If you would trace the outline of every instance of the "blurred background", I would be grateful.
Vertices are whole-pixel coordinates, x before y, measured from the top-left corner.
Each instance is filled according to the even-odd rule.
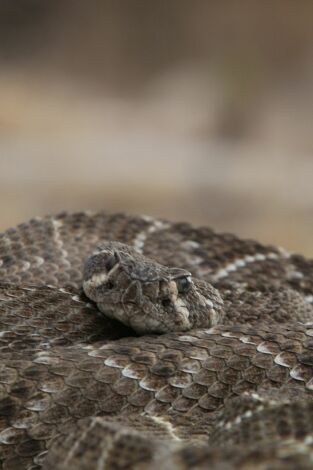
[[[0,0],[0,230],[35,216],[62,210],[101,209],[147,214],[211,225],[218,229],[280,245],[313,256],[313,2],[288,0],[265,2],[254,0],[220,1],[202,0],[132,0],[128,1],[114,0]]]

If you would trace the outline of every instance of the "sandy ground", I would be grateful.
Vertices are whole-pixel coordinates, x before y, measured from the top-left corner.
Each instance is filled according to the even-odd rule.
[[[258,123],[247,138],[225,140],[216,134],[216,122],[221,110],[221,102],[218,84],[203,80],[203,75],[188,71],[171,73],[156,80],[139,95],[131,98],[114,97],[49,77],[38,77],[28,73],[13,70],[0,73],[0,226],[1,230],[34,216],[63,210],[100,209],[146,213],[178,220],[188,220],[197,224],[208,224],[220,230],[235,232],[242,236],[256,238],[262,241],[281,245],[291,250],[313,255],[313,184],[313,144],[310,127],[312,117],[309,111],[298,110],[292,98],[286,103],[284,96],[268,101],[260,111]]]

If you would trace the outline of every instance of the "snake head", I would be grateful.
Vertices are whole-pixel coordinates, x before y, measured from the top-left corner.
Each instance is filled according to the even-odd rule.
[[[191,273],[181,268],[166,267],[138,253],[132,248],[127,245],[117,242],[109,242],[100,247],[86,260],[83,276],[83,288],[86,295],[97,304],[98,309],[109,317],[117,320],[132,328],[139,334],[152,333],[163,333],[173,331],[185,331],[198,327],[209,327],[218,323],[223,315],[223,302],[217,290],[204,281],[193,279]]]

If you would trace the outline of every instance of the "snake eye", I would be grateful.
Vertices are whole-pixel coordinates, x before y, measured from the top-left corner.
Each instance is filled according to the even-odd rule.
[[[185,293],[189,290],[192,283],[191,278],[190,276],[184,276],[176,279],[177,288],[179,293]]]
[[[162,300],[162,305],[165,307],[169,307],[171,304],[171,300],[168,298],[166,298]]]
[[[109,256],[105,263],[105,267],[108,272],[112,270],[112,269],[119,261],[118,257],[116,253],[112,254],[114,255]]]

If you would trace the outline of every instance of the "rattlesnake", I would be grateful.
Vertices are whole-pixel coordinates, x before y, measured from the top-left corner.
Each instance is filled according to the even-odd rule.
[[[37,218],[6,231],[0,237],[0,463],[4,469],[151,469],[312,468],[313,462],[313,261],[255,241],[242,240],[231,234],[219,234],[206,227],[195,228],[188,224],[122,214],[63,213],[53,217]]]

